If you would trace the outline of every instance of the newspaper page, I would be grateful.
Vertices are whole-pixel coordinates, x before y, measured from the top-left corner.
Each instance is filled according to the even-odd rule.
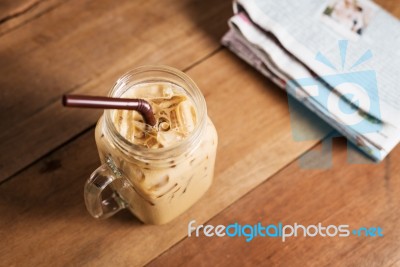
[[[357,135],[357,133],[352,132],[338,124],[331,114],[320,105],[307,96],[298,93],[293,95],[292,95],[316,114],[335,128],[366,153],[374,159],[379,160],[386,156],[389,150],[384,150],[382,147],[373,145],[367,140],[363,140],[362,136]],[[246,42],[246,40],[238,34],[233,31],[235,30],[230,30],[224,37],[222,41],[229,49],[255,68],[282,88],[285,89],[285,83],[271,72],[260,60],[255,53],[253,49],[248,47],[250,44]]]
[[[357,103],[361,108],[373,116],[383,121],[390,123],[399,128],[400,124],[400,92],[397,88],[400,81],[399,71],[400,67],[400,42],[399,21],[372,2],[367,0],[350,1],[346,0],[312,1],[314,0],[288,1],[256,0],[237,0],[236,5],[237,13],[240,8],[244,8],[254,22],[262,28],[273,33],[283,47],[320,76],[324,77],[336,75],[335,80],[341,80],[344,84],[349,75],[337,75],[345,73],[353,73],[353,77],[358,76],[359,80],[366,79],[371,73],[364,73],[358,68],[372,70],[375,75],[376,83],[379,90],[374,90],[369,87],[365,88],[349,82],[346,87],[352,87],[352,91],[358,91],[358,95],[364,100]],[[349,40],[345,47],[338,49],[337,40]],[[332,87],[340,92],[340,88]],[[346,97],[346,91],[341,93]],[[383,26],[386,31],[381,31]]]
[[[307,68],[301,64],[292,56],[284,51],[271,37],[257,29],[246,16],[244,13],[240,13],[230,19],[230,25],[232,29],[223,39],[223,43],[242,58],[261,72],[266,76],[273,79],[278,85],[282,87],[282,79],[286,82],[294,77],[300,77],[310,74]],[[325,106],[318,102],[318,98],[313,99],[308,91],[304,90],[302,96],[297,93],[294,97],[300,100],[314,112],[337,129],[350,140],[355,143],[372,157],[379,160],[386,156],[393,146],[398,143],[398,138],[399,132],[387,125],[379,132],[366,135],[362,135],[350,127],[343,127],[344,124],[339,117],[327,110]],[[320,84],[320,88],[327,91],[330,90],[325,86]],[[334,95],[338,101],[343,101],[338,95]],[[294,90],[290,90],[289,93],[293,94]]]

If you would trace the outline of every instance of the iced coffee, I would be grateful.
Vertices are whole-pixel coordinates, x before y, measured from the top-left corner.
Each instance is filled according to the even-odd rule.
[[[135,216],[145,223],[162,224],[170,221],[192,206],[207,190],[212,183],[218,138],[214,125],[207,116],[204,98],[191,80],[182,81],[168,76],[167,79],[144,79],[136,83],[122,83],[114,93],[123,98],[145,99],[151,106],[156,120],[154,127],[147,124],[142,115],[135,110],[107,110],[97,125],[95,135],[100,158],[104,166],[103,171],[108,171],[110,179],[109,186],[113,193],[110,203],[103,203],[103,213],[111,212],[122,207],[130,209]],[[93,203],[87,203],[89,211]],[[171,68],[163,71],[176,71]],[[86,191],[90,191],[91,184]],[[189,84],[193,87],[188,89]]]

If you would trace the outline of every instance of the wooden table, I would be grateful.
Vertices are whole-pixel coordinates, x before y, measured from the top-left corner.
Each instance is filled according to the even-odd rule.
[[[400,266],[400,147],[396,148],[382,163],[374,164],[350,164],[346,161],[348,153],[344,139],[335,139],[333,146],[333,165],[330,169],[305,170],[298,160],[321,148],[321,140],[329,131],[320,128],[301,115],[299,119],[306,130],[318,134],[315,140],[300,142],[293,141],[286,94],[220,45],[220,39],[227,28],[227,19],[232,14],[231,1],[191,0],[174,1],[48,0],[3,0],[0,4],[0,130],[0,215],[0,266],[173,266],[241,266],[245,265],[298,266]],[[63,109],[59,100],[63,92],[104,95],[119,76],[127,70],[140,65],[154,63],[171,65],[186,72],[194,79],[205,95],[210,115],[219,133],[219,143],[214,184],[204,197],[188,211],[169,224],[160,226],[143,225],[127,212],[123,211],[108,220],[96,221],[86,212],[83,200],[83,183],[99,164],[94,138],[94,126],[101,111]],[[196,220],[196,224],[227,225],[234,222],[245,224],[267,223],[302,224],[347,224],[352,227],[381,226],[385,237],[355,237],[341,238],[305,237],[289,238],[285,243],[277,238],[256,238],[249,243],[243,238],[187,237],[187,227],[190,220]],[[378,0],[385,9],[400,17],[400,0]]]

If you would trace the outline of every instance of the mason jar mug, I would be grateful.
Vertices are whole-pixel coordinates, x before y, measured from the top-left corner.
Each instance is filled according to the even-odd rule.
[[[206,103],[202,94],[194,82],[185,74],[175,69],[164,66],[144,66],[131,71],[120,78],[109,93],[110,97],[123,97],[127,91],[133,88],[139,88],[143,96],[150,95],[161,88],[166,91],[165,87],[175,86],[193,105],[185,112],[194,117],[191,127],[191,131],[182,139],[163,147],[152,147],[136,144],[127,138],[115,122],[116,115],[115,110],[105,110],[98,122],[95,131],[96,144],[102,165],[92,173],[85,185],[84,194],[86,206],[90,214],[96,218],[106,218],[125,208],[129,209],[138,219],[145,223],[152,224],[162,224],[171,221],[190,207],[206,192],[212,183],[218,138],[216,130],[207,113]],[[159,127],[171,127],[160,120],[157,122]]]

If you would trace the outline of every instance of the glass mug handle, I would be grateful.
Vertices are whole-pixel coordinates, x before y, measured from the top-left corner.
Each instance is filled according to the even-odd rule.
[[[127,186],[126,179],[120,175],[116,176],[107,163],[104,163],[92,173],[90,177],[87,181],[84,188],[84,194],[85,202],[88,212],[95,218],[100,219],[104,219],[109,217],[113,215],[120,210],[125,208],[127,206],[125,201],[118,195],[119,188]],[[103,191],[108,189],[111,195],[104,199],[102,195]]]

